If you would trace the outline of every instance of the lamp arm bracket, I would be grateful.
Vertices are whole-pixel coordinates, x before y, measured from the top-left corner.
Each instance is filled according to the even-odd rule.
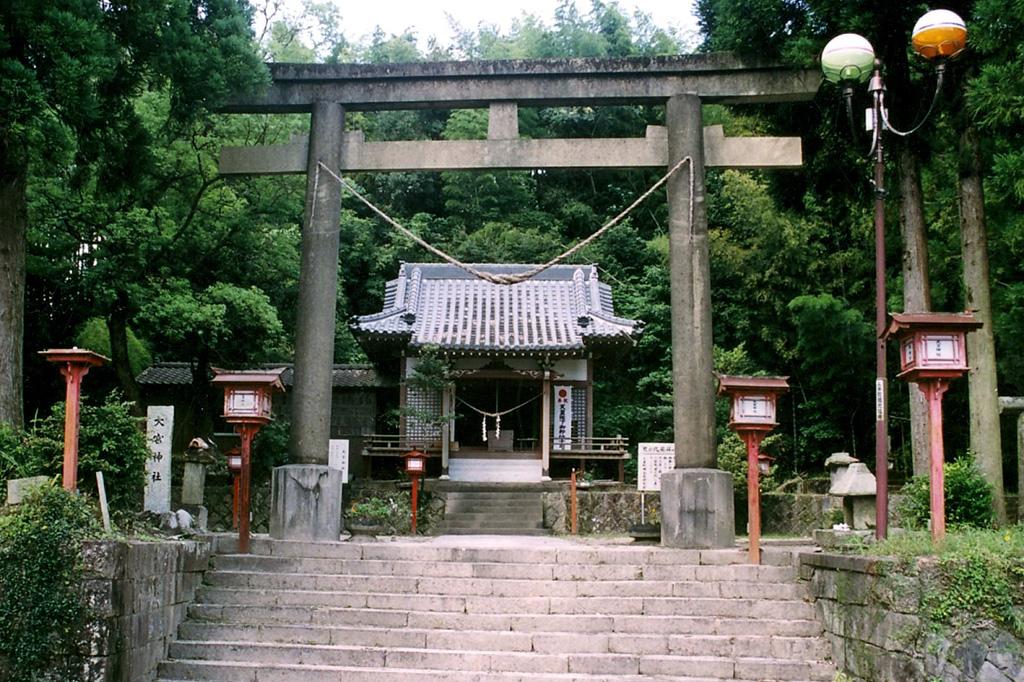
[[[940,61],[936,67],[936,83],[933,95],[928,108],[920,120],[907,131],[901,131],[895,128],[889,121],[884,99],[885,95],[884,90],[879,93],[879,110],[881,119],[886,129],[901,137],[906,137],[913,134],[918,130],[927,122],[934,110],[940,95],[944,81],[946,66],[945,61]]]

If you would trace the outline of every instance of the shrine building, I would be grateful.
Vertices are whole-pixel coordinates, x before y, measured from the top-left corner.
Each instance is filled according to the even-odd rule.
[[[401,266],[397,278],[387,283],[381,312],[352,318],[350,326],[356,338],[379,369],[399,377],[398,433],[373,435],[363,439],[363,454],[370,459],[401,456],[412,449],[422,450],[432,458],[431,473],[455,481],[488,482],[537,482],[550,479],[551,460],[617,460],[620,472],[628,454],[626,440],[618,435],[593,433],[594,369],[604,355],[623,353],[635,344],[644,323],[615,315],[610,285],[601,282],[596,265],[556,265],[519,284],[492,284],[449,264],[407,263]],[[503,275],[523,273],[534,265],[474,265],[484,272]],[[442,361],[446,376],[430,378],[424,369],[430,356]]]

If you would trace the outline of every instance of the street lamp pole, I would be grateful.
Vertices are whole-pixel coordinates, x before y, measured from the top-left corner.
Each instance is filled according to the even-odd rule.
[[[876,538],[883,539],[887,536],[888,506],[888,394],[885,332],[887,320],[886,286],[885,273],[886,264],[885,249],[885,163],[883,137],[881,133],[883,125],[881,103],[884,87],[880,60],[875,60],[873,73],[869,85],[869,91],[872,95],[873,126],[876,132],[874,146],[874,202],[876,319],[875,445],[876,509]]]
[[[927,60],[937,60],[937,82],[930,106],[920,121],[907,131],[899,131],[889,123],[885,102],[885,88],[880,60],[875,59],[873,47],[865,38],[855,34],[843,34],[830,41],[822,53],[822,69],[827,80],[842,84],[848,117],[852,124],[852,94],[854,84],[867,80],[872,102],[870,123],[872,136],[871,154],[875,160],[873,176],[876,280],[875,287],[876,326],[875,438],[876,512],[876,538],[883,539],[887,536],[888,514],[888,400],[885,334],[887,323],[885,269],[885,183],[884,130],[900,136],[907,136],[917,131],[929,117],[937,102],[945,71],[945,60],[959,54],[966,45],[966,26],[959,16],[947,10],[933,10],[921,17],[913,28],[912,41],[913,49]]]

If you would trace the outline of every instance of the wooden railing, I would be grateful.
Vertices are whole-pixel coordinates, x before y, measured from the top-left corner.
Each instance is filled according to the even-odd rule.
[[[428,455],[440,455],[442,446],[440,440],[406,435],[388,434],[373,434],[363,438],[363,454],[369,456],[401,456],[412,450],[419,450]]]
[[[566,449],[556,449],[554,438],[550,452],[551,459],[628,459],[628,439],[620,436],[613,437],[576,437],[569,439]],[[413,449],[420,450],[431,456],[439,456],[441,452],[441,441],[422,437],[392,434],[374,434],[365,437],[363,441],[363,454],[369,456],[401,456]],[[536,439],[517,439],[517,444],[529,442],[536,443]],[[530,449],[537,449],[540,445],[533,445]]]
[[[570,439],[566,449],[555,449],[555,439],[552,440],[552,447],[550,453],[551,459],[577,459],[581,458],[594,459],[628,459],[628,439],[621,436],[613,437],[575,437]]]

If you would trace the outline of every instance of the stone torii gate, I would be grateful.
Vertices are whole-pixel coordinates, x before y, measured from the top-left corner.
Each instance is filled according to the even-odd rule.
[[[224,148],[219,169],[223,175],[307,174],[306,219],[302,234],[292,418],[292,458],[312,476],[327,464],[339,241],[341,189],[329,175],[316,173],[321,163],[335,173],[496,169],[670,168],[690,156],[693,188],[685,168],[667,182],[669,213],[675,466],[662,482],[663,543],[672,546],[707,547],[730,546],[735,538],[731,475],[716,469],[708,232],[704,194],[704,167],[749,168],[790,168],[802,165],[800,138],[727,138],[720,127],[703,128],[701,103],[760,103],[801,101],[812,98],[821,81],[818,70],[799,70],[741,60],[729,53],[648,58],[531,60],[362,65],[270,64],[272,83],[264,95],[235,101],[221,110],[230,113],[311,113],[310,134],[285,145]],[[665,127],[649,126],[643,138],[530,140],[518,137],[517,106],[595,106],[626,104],[665,104]],[[365,141],[360,131],[344,131],[345,111],[489,107],[488,138],[480,141]],[[278,536],[337,539],[337,523],[324,529],[297,522]]]

